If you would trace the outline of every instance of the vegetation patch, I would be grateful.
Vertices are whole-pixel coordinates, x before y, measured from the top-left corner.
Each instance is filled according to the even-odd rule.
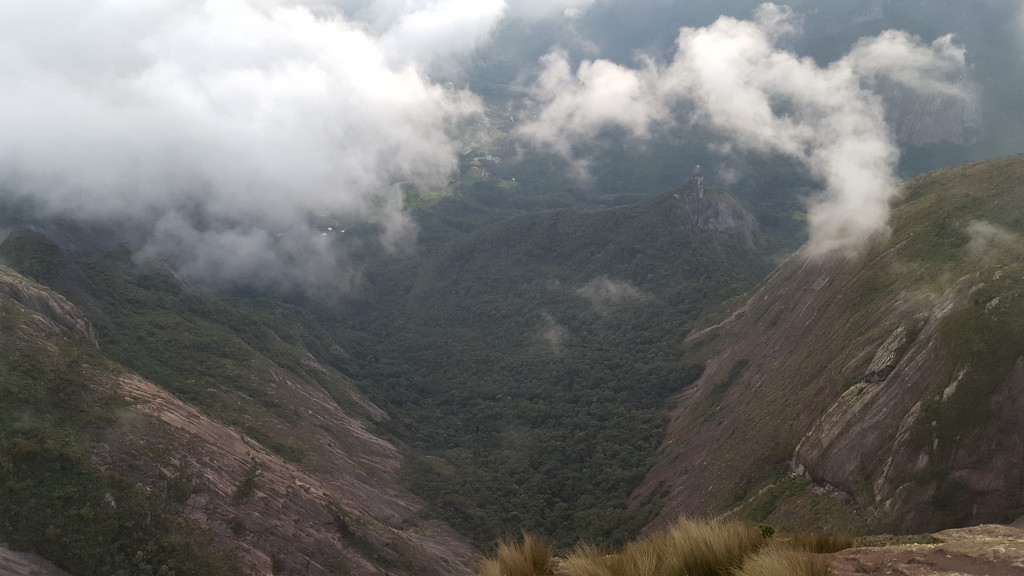
[[[913,535],[899,535],[881,534],[879,535],[871,535],[855,538],[854,543],[854,547],[878,547],[895,546],[928,545],[939,544],[943,541],[931,534]]]
[[[743,504],[743,517],[754,522],[762,522],[778,509],[780,505],[788,499],[803,493],[811,485],[810,481],[803,477],[792,475],[785,475],[777,481],[763,489]]]
[[[231,505],[240,505],[249,501],[255,493],[258,486],[258,478],[261,470],[259,465],[253,464],[247,471],[245,475],[233,494],[231,500]]]

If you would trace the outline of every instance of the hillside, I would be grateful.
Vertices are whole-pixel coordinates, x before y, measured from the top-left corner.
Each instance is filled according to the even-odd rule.
[[[892,217],[892,233],[856,257],[812,259],[803,250],[787,260],[723,322],[688,337],[686,359],[705,362],[706,370],[697,382],[677,395],[666,439],[636,499],[667,488],[670,501],[655,524],[664,523],[679,515],[730,513],[783,526],[854,531],[922,532],[980,523],[1011,521],[1020,515],[1024,501],[1020,492],[1024,446],[1022,413],[1024,366],[1024,300],[1022,294],[1024,156],[943,169],[908,181]]]
[[[268,304],[224,301],[186,288],[165,271],[135,268],[126,254],[116,252],[79,265],[64,258],[59,248],[37,233],[14,232],[0,247],[4,260],[74,293],[88,314],[57,293],[0,266],[0,384],[5,399],[0,412],[0,540],[16,550],[35,552],[74,574],[142,574],[173,571],[179,574],[467,574],[476,551],[445,524],[419,520],[420,502],[398,486],[396,477],[402,458],[394,446],[369,432],[370,423],[387,415],[360,395],[347,378],[318,360],[340,351],[311,345],[318,333],[298,311]]]

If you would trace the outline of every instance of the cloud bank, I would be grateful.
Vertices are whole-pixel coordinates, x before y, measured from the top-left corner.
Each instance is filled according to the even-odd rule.
[[[352,282],[351,271],[314,221],[341,217],[370,218],[382,223],[381,242],[390,249],[406,248],[415,232],[393,183],[405,180],[442,180],[457,165],[452,127],[483,110],[476,96],[444,87],[429,77],[439,65],[483,43],[504,18],[559,18],[568,10],[586,10],[592,0],[136,0],[8,0],[0,8],[0,194],[31,199],[43,214],[117,222],[127,218],[148,228],[143,255],[171,261],[189,276],[224,283],[240,281],[331,293]]]
[[[325,215],[371,217],[389,224],[391,237],[403,235],[392,228],[402,222],[393,182],[406,179],[441,179],[456,165],[455,144],[447,132],[452,123],[481,109],[475,96],[436,86],[413,65],[394,61],[389,42],[335,13],[315,13],[307,7],[274,0],[140,0],[136,2],[11,0],[0,5],[0,190],[5,194],[32,198],[45,214],[113,221],[124,219],[151,223],[145,253],[175,261],[186,272],[222,279],[250,277],[270,284],[295,284],[301,277],[320,278],[317,290],[330,290],[332,272],[343,273],[311,219]],[[310,265],[325,272],[311,275]]]
[[[846,56],[824,67],[778,47],[781,40],[798,32],[798,20],[789,9],[765,3],[750,22],[723,16],[705,28],[681,28],[677,41],[677,51],[668,65],[643,58],[636,69],[601,60],[585,61],[573,72],[566,54],[555,51],[544,58],[542,75],[531,92],[535,116],[520,128],[519,136],[571,158],[574,147],[609,126],[621,127],[634,137],[645,138],[658,123],[672,122],[681,113],[729,138],[736,148],[782,154],[798,159],[824,186],[809,208],[810,250],[816,253],[855,251],[871,236],[887,230],[890,199],[896,194],[898,149],[885,123],[884,102],[872,89],[882,79],[907,89],[967,100],[971,97],[957,81],[965,71],[964,52],[945,36],[928,45],[903,32],[891,31],[860,41]]]

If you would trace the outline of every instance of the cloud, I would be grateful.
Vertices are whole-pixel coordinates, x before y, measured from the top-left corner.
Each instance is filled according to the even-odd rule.
[[[653,123],[667,118],[670,110],[666,102],[659,98],[660,89],[658,71],[652,66],[637,70],[629,69],[606,60],[583,61],[574,73],[571,69],[568,54],[563,51],[555,51],[542,58],[543,72],[530,90],[534,108],[538,110],[536,117],[521,125],[518,130],[519,135],[566,156],[570,156],[573,144],[592,138],[609,124],[625,128],[633,137],[646,138]]]
[[[730,139],[735,149],[787,155],[800,161],[824,186],[809,208],[810,250],[815,253],[854,251],[873,235],[886,231],[890,199],[896,194],[898,149],[886,125],[883,101],[873,89],[880,81],[895,82],[907,90],[934,92],[966,100],[971,97],[958,82],[964,72],[964,53],[947,36],[927,45],[906,33],[893,31],[861,41],[846,56],[824,67],[778,47],[781,40],[797,32],[796,19],[789,9],[765,3],[748,22],[724,16],[705,28],[681,28],[673,60],[664,66],[648,58],[633,69],[602,60],[585,61],[573,72],[565,55],[554,51],[542,60],[543,72],[532,93],[533,119],[519,128],[519,136],[571,158],[574,148],[610,125],[622,128],[635,138],[647,138],[655,124],[672,121],[680,113]]]
[[[494,28],[503,18],[508,8],[505,0],[442,0],[425,6],[420,9],[401,15],[382,36],[382,47],[391,57],[400,61],[414,61],[428,66],[435,66],[454,55],[468,52],[489,37]]]
[[[577,18],[593,5],[595,0],[293,0],[319,13],[329,13],[333,10],[339,10],[353,20],[361,23],[380,36],[382,49],[391,61],[397,63],[412,63],[428,71],[448,74],[459,67],[452,62],[490,40],[492,33],[499,24],[509,18],[532,21],[554,18]]]
[[[565,327],[561,325],[548,313],[542,313],[542,323],[536,334],[538,340],[546,346],[554,356],[562,356],[564,350],[564,345],[569,336],[569,330]]]
[[[589,301],[596,311],[603,314],[616,305],[628,301],[643,298],[642,292],[627,281],[620,281],[611,279],[605,276],[601,276],[591,280],[576,290],[576,294]]]
[[[1018,38],[1021,39],[1022,49],[1022,54],[1024,54],[1024,0],[1020,4],[1020,8],[1018,13],[1017,20]]]
[[[1001,261],[1008,258],[1012,261],[1018,261],[1024,249],[1020,236],[1002,227],[983,220],[970,221],[966,229],[969,239],[966,249],[967,255],[972,262],[983,261]]]
[[[345,273],[309,221],[319,215],[372,218],[382,223],[386,243],[396,246],[409,236],[410,223],[401,214],[396,180],[442,180],[456,165],[455,144],[447,131],[454,121],[481,111],[475,96],[437,86],[412,64],[396,63],[388,52],[388,42],[334,12],[275,0],[141,0],[133,2],[91,0],[9,1],[0,4],[0,188],[8,195],[31,198],[45,214],[109,221],[128,219],[150,223],[145,253],[177,261],[184,271],[220,279],[254,275],[286,285],[301,285],[304,277],[320,277],[318,291],[337,273],[339,289],[346,284]]]
[[[577,18],[588,9],[595,4],[595,0],[510,0],[510,16],[520,18],[533,20],[560,16],[568,18]]]

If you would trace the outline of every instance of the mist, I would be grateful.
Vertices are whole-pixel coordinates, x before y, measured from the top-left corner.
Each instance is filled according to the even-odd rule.
[[[982,220],[975,220],[968,223],[965,229],[969,239],[966,248],[966,257],[973,262],[1015,262],[1020,259],[1024,247],[1019,236],[1011,231],[990,222]]]
[[[313,216],[357,216],[381,221],[391,239],[410,235],[394,228],[411,222],[393,214],[402,209],[394,183],[400,180],[442,181],[456,165],[452,123],[480,112],[480,101],[472,94],[438,86],[413,65],[396,61],[384,40],[338,14],[316,15],[306,7],[273,1],[222,0],[203,2],[67,2],[56,10],[53,2],[6,2],[0,8],[0,180],[7,195],[31,198],[44,216],[150,223],[142,254],[171,260],[186,273],[214,280],[242,277],[282,285],[313,284],[317,291],[330,290],[334,276],[342,290],[347,276],[324,242],[322,231],[309,224]]]
[[[666,64],[641,55],[635,68],[626,67],[604,60],[585,60],[573,70],[565,52],[553,51],[542,60],[543,72],[531,91],[533,117],[519,129],[519,136],[574,161],[577,147],[610,126],[624,129],[631,138],[644,140],[662,125],[680,123],[704,126],[726,138],[727,144],[709,143],[709,153],[727,157],[742,150],[785,155],[798,160],[822,185],[808,207],[811,254],[856,252],[869,238],[888,230],[889,203],[898,190],[895,171],[900,152],[885,121],[884,99],[874,90],[880,81],[893,82],[905,89],[969,102],[974,96],[962,81],[966,69],[964,52],[948,35],[928,44],[904,32],[888,31],[876,37],[862,39],[843,58],[822,67],[781,47],[800,32],[800,21],[789,8],[764,3],[750,21],[723,16],[705,28],[681,28],[672,60]]]
[[[139,258],[166,261],[187,277],[216,285],[241,283],[303,291],[318,296],[349,292],[360,284],[359,264],[347,253],[345,233],[324,223],[360,221],[376,224],[376,242],[389,253],[415,251],[417,226],[403,208],[398,182],[443,186],[468,142],[483,138],[468,128],[485,113],[481,98],[450,81],[505,21],[577,20],[607,0],[146,0],[128,3],[93,0],[9,0],[0,6],[0,195],[17,203],[27,199],[40,216],[102,223],[134,231]],[[667,125],[700,125],[722,137],[707,153],[725,164],[744,151],[784,154],[798,160],[822,185],[808,207],[812,249],[820,253],[849,251],[886,229],[889,201],[896,192],[898,150],[885,123],[885,102],[875,89],[881,80],[912,90],[967,101],[973,97],[964,82],[964,52],[951,37],[928,44],[898,31],[863,40],[842,58],[823,66],[785,50],[800,33],[800,19],[785,8],[766,3],[750,20],[722,17],[706,27],[680,29],[674,54],[665,59],[640,54],[632,67],[597,58],[577,61],[558,47],[536,64],[540,74],[526,86],[529,112],[512,137],[562,156],[582,173],[587,161],[578,146],[610,127],[623,130],[631,141],[645,141]]]
[[[643,298],[644,294],[636,287],[627,281],[612,279],[606,276],[601,276],[591,280],[576,290],[577,295],[589,301],[595,311],[602,314],[606,314],[617,305],[629,301]]]

